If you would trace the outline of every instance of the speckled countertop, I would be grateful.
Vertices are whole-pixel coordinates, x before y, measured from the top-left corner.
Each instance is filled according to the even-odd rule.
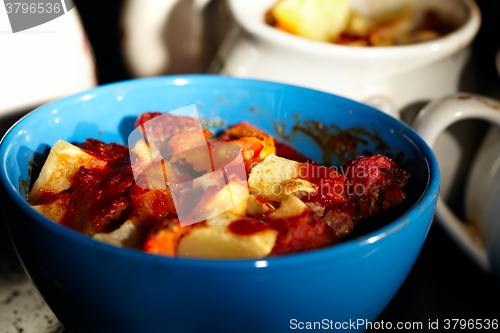
[[[23,332],[30,333],[58,333],[67,332],[48,307],[23,271],[12,271],[2,266],[0,276],[0,333],[19,333]]]
[[[11,244],[6,227],[2,219],[0,219],[0,333],[59,333],[68,332],[58,320],[44,301],[25,273],[15,254],[14,248]]]

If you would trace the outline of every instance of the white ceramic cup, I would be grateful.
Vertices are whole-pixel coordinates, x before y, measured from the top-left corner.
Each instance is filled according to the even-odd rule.
[[[439,39],[412,45],[384,47],[353,47],[314,41],[290,34],[274,28],[265,23],[264,18],[266,12],[275,4],[277,0],[229,0],[229,7],[238,27],[225,42],[217,56],[210,71],[226,75],[275,81],[302,86],[332,93],[372,105],[398,118],[400,110],[415,102],[431,100],[457,91],[459,79],[470,52],[468,46],[478,31],[481,19],[479,8],[473,0],[393,0],[385,3],[392,6],[397,2],[412,2],[417,13],[430,8],[435,9],[459,26],[457,30]],[[367,8],[375,3],[373,0],[351,0],[352,5],[362,13],[381,8]]]
[[[500,136],[499,132],[500,124],[500,101],[477,95],[458,93],[434,101],[421,110],[413,125],[415,129],[431,147],[434,147],[439,136],[451,125],[464,119],[481,119],[496,125],[489,130],[477,153],[467,181],[465,203],[466,222],[459,219],[441,198],[438,202],[436,212],[437,219],[455,240],[483,269],[500,274]]]

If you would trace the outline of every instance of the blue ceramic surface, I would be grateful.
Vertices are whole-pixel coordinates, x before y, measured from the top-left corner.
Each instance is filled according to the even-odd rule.
[[[288,85],[207,75],[195,75],[141,79],[103,86],[45,105],[29,114],[12,127],[2,141],[0,177],[4,188],[3,208],[12,238],[26,271],[60,321],[72,332],[275,332],[288,331],[300,322],[320,322],[323,328],[355,322],[373,322],[393,297],[410,271],[422,247],[434,213],[439,187],[439,169],[433,153],[420,137],[404,124],[370,107],[333,95]],[[398,158],[413,174],[415,187],[413,195],[415,204],[398,218],[376,230],[344,243],[329,248],[292,255],[258,260],[194,260],[156,256],[129,249],[118,248],[101,243],[50,221],[31,209],[25,200],[25,181],[29,179],[29,161],[38,160],[59,138],[71,142],[80,142],[87,138],[96,138],[106,142],[125,143],[136,116],[147,111],[169,111],[195,103],[202,118],[226,126],[245,119],[275,135],[277,125],[285,126],[286,132],[298,121],[312,119],[344,128],[360,126],[379,135],[388,146],[388,150],[382,152]],[[315,159],[320,159],[321,151],[309,137],[293,137],[291,143]],[[369,143],[358,147],[357,155],[367,150],[377,154],[379,146]],[[353,331],[364,331],[365,324],[356,327]]]

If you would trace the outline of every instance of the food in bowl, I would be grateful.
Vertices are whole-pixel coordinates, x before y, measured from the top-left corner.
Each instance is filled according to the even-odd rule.
[[[387,157],[380,155],[354,158],[339,170],[319,165],[298,151],[246,122],[241,122],[226,129],[217,135],[201,127],[199,119],[166,113],[151,112],[140,115],[134,125],[145,135],[128,147],[114,143],[107,144],[95,139],[90,139],[76,145],[60,140],[52,148],[29,194],[29,201],[32,207],[50,219],[101,241],[120,246],[140,248],[149,253],[170,256],[205,258],[259,258],[299,252],[330,246],[349,238],[361,220],[402,204],[407,196],[404,189],[410,178],[409,174]],[[225,169],[223,186],[218,186],[216,170]],[[180,211],[189,211],[188,220],[182,220]],[[146,128],[155,134],[146,138]]]
[[[182,75],[131,80],[102,86],[43,106],[27,115],[12,127],[0,143],[0,184],[5,195],[2,207],[11,237],[25,269],[49,306],[66,329],[74,333],[143,332],[171,331],[176,332],[289,332],[291,317],[303,321],[320,322],[325,318],[339,324],[359,317],[373,323],[399,289],[413,267],[428,234],[438,194],[440,177],[438,163],[430,148],[414,131],[403,123],[366,105],[322,92],[277,83],[208,75]],[[405,189],[407,198],[402,205],[363,220],[355,228],[351,239],[319,250],[249,260],[202,260],[155,255],[127,248],[120,248],[100,242],[51,221],[33,209],[26,200],[27,181],[35,178],[33,164],[43,166],[49,149],[60,139],[70,142],[84,142],[87,137],[126,145],[138,114],[151,110],[166,112],[190,104],[196,104],[202,121],[213,134],[233,124],[246,120],[325,165],[345,165],[335,154],[331,162],[324,162],[323,151],[317,141],[294,128],[310,120],[321,120],[321,130],[339,138],[357,134],[347,129],[362,129],[381,138],[386,145],[380,145],[368,135],[359,134],[360,140],[346,160],[362,155],[386,154],[412,176]],[[286,138],[279,133],[275,124],[282,125]],[[366,330],[366,325],[360,325],[356,331]]]
[[[439,38],[455,30],[454,24],[446,21],[437,11],[430,8],[423,13],[422,17],[417,17],[415,10],[411,5],[405,4],[371,17],[362,14],[350,8],[349,0],[280,0],[266,14],[265,21],[272,26],[283,31],[314,40],[350,46],[382,46],[405,45],[423,42]]]

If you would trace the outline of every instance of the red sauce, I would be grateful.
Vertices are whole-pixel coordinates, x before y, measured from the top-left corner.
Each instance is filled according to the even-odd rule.
[[[134,181],[127,147],[112,143],[110,145],[94,139],[90,139],[79,145],[90,154],[107,161],[107,166],[103,169],[86,169],[81,167],[74,177],[74,182],[68,191],[71,195],[68,211],[61,223],[86,234],[90,234],[103,231],[107,225],[111,222],[123,219],[123,214],[132,203],[128,196],[128,189]]]
[[[335,205],[341,205],[348,202],[346,179],[335,170],[327,167],[308,164],[302,164],[300,168],[299,175],[300,178],[308,181],[314,184],[318,187],[317,191],[308,195],[304,200],[310,202],[320,202],[324,207],[328,208]]]
[[[298,119],[289,133],[285,132],[286,123],[277,121],[274,125],[276,131],[280,137],[289,142],[296,140],[301,140],[300,136],[305,135],[314,140],[322,151],[322,165],[332,165],[332,161],[334,157],[344,164],[357,156],[360,146],[366,146],[371,142],[376,143],[376,150],[380,151],[384,151],[388,150],[388,146],[376,131],[368,131],[361,127],[352,127],[343,129],[333,124],[328,125],[316,120],[306,120],[302,121],[299,117],[294,117]],[[295,139],[296,134],[301,135]],[[372,153],[366,153],[368,156]]]
[[[300,152],[296,149],[286,144],[279,142],[278,143],[276,139],[275,141],[276,155],[280,157],[296,161],[302,163],[308,163],[317,164],[317,162],[309,158],[305,155]]]
[[[43,205],[47,205],[52,203],[61,198],[64,194],[65,193],[53,194],[52,192],[44,191],[39,191],[34,199],[30,200],[29,202],[32,206]]]
[[[271,229],[267,223],[263,223],[258,221],[245,219],[241,219],[233,222],[228,227],[231,232],[235,234],[242,235],[252,235],[259,232],[269,229]]]
[[[145,112],[147,113],[142,113],[137,119],[135,123],[135,127],[138,127],[142,125],[146,122],[163,114],[164,113],[158,112]]]

